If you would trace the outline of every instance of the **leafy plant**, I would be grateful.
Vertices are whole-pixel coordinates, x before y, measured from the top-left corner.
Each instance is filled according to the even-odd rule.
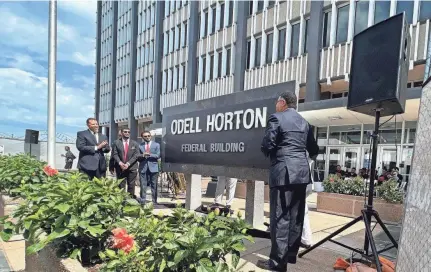
[[[386,201],[390,203],[403,203],[404,199],[404,195],[403,191],[399,189],[398,182],[392,179],[383,182],[382,185],[376,187],[377,192],[378,192],[380,197]]]

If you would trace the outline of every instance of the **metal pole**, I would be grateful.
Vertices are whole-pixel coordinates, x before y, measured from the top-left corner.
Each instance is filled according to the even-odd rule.
[[[57,0],[50,0],[49,5],[49,55],[48,64],[49,68],[48,79],[48,146],[47,144],[48,163],[51,167],[55,167],[55,156],[56,134],[56,58],[57,36]]]

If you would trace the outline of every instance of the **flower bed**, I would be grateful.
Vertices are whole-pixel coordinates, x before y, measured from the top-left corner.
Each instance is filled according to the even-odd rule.
[[[210,271],[218,269],[220,271],[235,271],[241,251],[245,250],[244,239],[251,239],[246,233],[248,227],[242,219],[222,221],[212,212],[207,218],[198,217],[193,213],[181,208],[176,208],[172,216],[168,217],[153,214],[151,206],[143,207],[118,186],[120,182],[113,179],[90,180],[78,173],[61,173],[48,167],[43,167],[44,177],[37,182],[22,183],[15,188],[10,187],[10,192],[24,199],[12,216],[1,218],[4,229],[1,234],[3,239],[7,240],[14,234],[22,231],[27,242],[28,265],[41,258],[32,258],[31,254],[40,253],[43,257],[52,249],[63,259],[77,259],[85,266],[93,266],[97,264],[101,271]],[[30,172],[31,177],[36,177],[35,172]],[[33,180],[26,178],[22,176],[21,180]],[[16,222],[11,222],[11,217]]]
[[[330,175],[323,183],[325,192],[319,192],[317,196],[317,211],[340,215],[350,217],[356,217],[361,215],[361,211],[364,207],[364,202],[365,184],[362,178],[356,178],[349,180],[343,180],[334,175]],[[390,180],[385,182],[380,186],[376,186],[376,191],[379,196],[374,199],[374,207],[384,221],[393,222],[401,222],[404,210],[403,201],[403,194],[398,188],[398,183],[394,181]]]

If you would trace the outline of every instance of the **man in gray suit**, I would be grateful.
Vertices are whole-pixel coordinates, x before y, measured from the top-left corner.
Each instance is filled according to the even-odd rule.
[[[99,132],[99,128],[98,121],[94,118],[88,118],[86,122],[88,130],[81,131],[77,133],[76,146],[79,151],[78,168],[81,172],[87,174],[91,181],[94,177],[98,178],[105,177],[107,168],[106,162],[105,158],[104,153],[109,153],[110,149],[107,137]]]
[[[118,179],[123,179],[120,185],[120,188],[125,188],[127,182],[127,192],[135,199],[135,184],[138,172],[138,164],[137,159],[140,154],[138,142],[130,139],[130,131],[127,127],[121,130],[121,138],[115,141],[112,147],[112,156],[115,162],[115,171]]]
[[[312,181],[306,151],[313,159],[318,153],[319,149],[310,126],[306,120],[296,112],[297,100],[295,93],[287,92],[279,96],[276,105],[276,112],[269,117],[265,134],[261,145],[261,149],[265,156],[271,159],[269,183],[270,189],[270,220],[271,250],[269,261],[259,261],[257,266],[264,269],[278,271],[286,271],[288,263],[295,264],[301,240],[306,202],[306,186]]]
[[[146,194],[147,186],[150,185],[152,194],[152,200],[153,204],[157,204],[157,185],[159,170],[158,160],[160,157],[160,145],[156,142],[151,140],[151,135],[149,131],[145,131],[140,134],[143,140],[139,147],[141,155],[138,158],[139,163],[140,182],[140,186],[141,190],[140,193],[141,203],[145,205],[146,199]]]

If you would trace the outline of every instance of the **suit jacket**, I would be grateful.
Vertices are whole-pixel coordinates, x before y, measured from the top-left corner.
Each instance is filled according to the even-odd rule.
[[[88,130],[84,130],[77,133],[76,146],[79,151],[78,168],[82,170],[93,171],[98,169],[102,172],[107,170],[106,161],[103,153],[109,153],[110,149],[109,145],[108,145],[100,150],[96,150],[96,146],[102,142],[108,140],[106,136],[98,132],[98,141],[97,143],[95,135]]]
[[[289,109],[283,112],[274,113],[269,117],[266,130],[261,146],[261,150],[265,156],[270,157],[271,162],[270,171],[270,179],[269,183],[270,187],[279,186],[283,186],[293,184],[309,184],[311,181],[311,175],[307,155],[307,150],[311,158],[318,156],[319,148],[309,125],[306,120],[293,109]]]
[[[150,151],[149,149],[150,156],[148,157],[144,157],[143,155],[145,152],[145,147],[146,143],[144,142],[140,143],[139,147],[141,156],[138,157],[139,163],[140,161],[139,167],[139,171],[144,173],[148,170],[153,173],[155,173],[159,172],[158,160],[160,157],[160,145],[156,142],[151,140],[150,145]]]
[[[124,140],[120,139],[114,142],[112,146],[112,158],[114,159],[115,163],[115,167],[117,172],[121,172],[122,171],[119,165],[120,162],[127,163],[129,164],[128,170],[134,171],[133,170],[138,170],[138,164],[137,159],[140,154],[139,150],[139,146],[137,142],[133,140],[129,139],[129,144],[128,148],[127,157],[125,160],[124,155],[124,146],[123,141]]]

